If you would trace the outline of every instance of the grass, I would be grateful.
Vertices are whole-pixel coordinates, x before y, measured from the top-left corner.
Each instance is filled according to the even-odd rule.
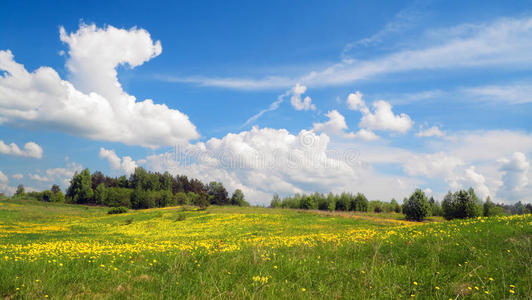
[[[532,295],[532,216],[497,217],[445,222],[437,218],[425,223],[404,222],[399,214],[365,214],[331,213],[261,208],[211,207],[203,211],[187,207],[141,210],[115,215],[107,215],[107,208],[45,203],[28,200],[2,200],[0,206],[0,296],[8,299],[29,298],[84,299],[103,298],[126,299],[136,298],[203,299],[265,299],[306,299],[310,298],[345,299],[380,298],[386,299],[409,298],[436,299],[527,299]]]

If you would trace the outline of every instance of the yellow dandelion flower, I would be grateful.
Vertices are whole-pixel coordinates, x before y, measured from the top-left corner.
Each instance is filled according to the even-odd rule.
[[[511,284],[510,285],[511,288],[515,288],[515,285]]]
[[[490,277],[489,280],[490,281],[494,281],[494,279]]]
[[[413,283],[414,285],[418,285],[418,284],[415,280]]]
[[[435,286],[435,289],[437,290],[441,289],[437,286]]]
[[[477,290],[479,290],[478,286],[473,287]]]
[[[304,288],[301,289],[303,293],[304,292],[307,290]]]
[[[511,289],[511,290],[508,291],[513,294],[515,293],[515,291]]]

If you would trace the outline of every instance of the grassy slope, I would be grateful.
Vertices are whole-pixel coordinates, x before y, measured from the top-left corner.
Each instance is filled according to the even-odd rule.
[[[105,208],[43,203],[32,201],[0,201],[0,296],[14,298],[177,298],[343,298],[351,299],[412,297],[441,299],[458,298],[491,298],[495,299],[526,298],[532,295],[532,217],[491,218],[478,220],[427,223],[420,225],[401,221],[399,215],[330,214],[258,208],[212,207],[205,211],[194,211],[181,208],[153,209],[118,215],[107,215]]]

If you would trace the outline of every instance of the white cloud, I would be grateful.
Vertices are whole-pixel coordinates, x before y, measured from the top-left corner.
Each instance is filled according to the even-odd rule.
[[[16,192],[16,188],[8,185],[9,181],[9,179],[1,170],[0,173],[0,193],[4,193],[8,195],[12,195]]]
[[[419,175],[432,178],[436,178],[440,177],[447,178],[452,176],[456,168],[463,166],[465,163],[460,158],[447,155],[447,153],[439,152],[437,153],[417,155],[412,154],[409,159],[404,162],[403,167],[405,171],[408,175],[417,176]]]
[[[45,176],[42,176],[38,174],[34,174],[30,173],[28,175],[30,179],[37,181],[43,182],[47,182],[52,180],[51,179]]]
[[[356,93],[351,93],[348,95],[347,102],[346,100],[349,109],[354,110],[360,111],[364,113],[368,113],[369,111],[363,99],[362,100],[363,94],[359,91],[354,92]]]
[[[5,144],[4,141],[0,140],[0,153],[2,154],[29,157],[41,159],[43,154],[43,149],[37,144],[33,142],[29,142],[25,144],[23,149],[20,149],[15,143]],[[0,110],[1,112],[1,107]]]
[[[241,127],[245,127],[253,123],[257,120],[265,113],[278,109],[281,103],[283,103],[285,98],[291,94],[291,90],[289,90],[284,93],[278,96],[277,100],[271,103],[269,107],[267,108],[262,110],[248,119]]]
[[[65,167],[51,168],[47,169],[44,173],[46,175],[42,175],[37,173],[29,173],[28,176],[31,180],[37,181],[41,183],[51,183],[58,184],[65,188],[69,185],[70,181],[76,172],[80,172],[82,170],[82,166],[80,164],[73,162],[67,162],[67,165]],[[44,188],[49,188],[48,186]]]
[[[292,86],[298,82],[308,86],[328,86],[345,84],[382,75],[394,73],[427,70],[438,70],[501,67],[527,70],[532,64],[532,18],[527,16],[520,18],[505,18],[486,23],[474,24],[464,24],[453,27],[428,31],[421,40],[415,42],[415,45],[371,60],[345,60],[318,71],[312,71],[305,75],[293,77],[269,76],[262,79],[234,78],[213,78],[201,77],[179,78],[160,78],[171,81],[197,83],[201,85],[238,89],[253,89],[286,88]]]
[[[1,171],[0,172],[0,183],[5,183],[9,182],[9,178]]]
[[[183,174],[207,182],[213,180],[221,181],[231,191],[237,188],[242,189],[251,203],[262,204],[269,204],[272,194],[276,192],[282,195],[304,192],[327,192],[358,191],[382,199],[406,196],[419,182],[400,176],[377,175],[368,165],[361,163],[358,150],[351,147],[335,149],[330,146],[330,138],[326,133],[317,134],[312,131],[302,130],[296,135],[290,134],[286,129],[253,128],[249,131],[244,131],[237,134],[231,133],[220,139],[213,138],[204,143],[198,143],[179,150],[178,154],[166,153],[148,157],[146,165],[149,169],[161,172],[168,171],[173,174]],[[380,188],[384,185],[395,187],[388,190]]]
[[[474,98],[475,99],[493,102],[501,102],[513,104],[532,103],[532,82],[516,82],[511,84],[499,85],[489,85],[465,88],[461,88],[460,92],[464,92],[465,94]]]
[[[115,152],[114,150],[108,150],[100,147],[99,157],[102,159],[107,159],[112,169],[119,170],[124,172],[128,175],[132,174],[137,166],[137,163],[129,156],[125,156],[121,159]]]
[[[301,95],[305,93],[307,88],[306,86],[300,85],[298,82],[292,89],[291,103],[295,110],[313,110],[317,109],[315,105],[311,103],[312,99],[308,96],[306,96],[302,101],[302,99]]]
[[[380,100],[373,103],[374,111],[373,113],[368,110],[363,116],[359,124],[359,127],[374,130],[385,130],[396,131],[402,133],[404,133],[409,130],[412,126],[413,122],[408,115],[402,113],[398,115],[394,115],[391,104],[388,102]]]
[[[24,178],[24,175],[22,174],[16,174],[12,175],[12,178],[16,180],[20,180]]]
[[[438,137],[442,137],[445,135],[444,132],[441,131],[438,126],[433,126],[431,127],[426,129],[420,128],[419,132],[417,133],[416,134],[417,137],[434,137],[434,136]]]
[[[375,140],[379,138],[379,137],[369,130],[363,129],[356,133],[352,132],[346,132],[348,129],[344,116],[340,114],[337,110],[332,110],[325,115],[330,119],[324,123],[313,123],[313,129],[320,132],[324,132],[330,135],[337,136],[345,138],[360,138],[366,140]]]
[[[0,70],[6,72],[0,78],[0,121],[6,123],[32,125],[36,127],[47,127],[70,134],[97,140],[104,140],[155,148],[166,145],[183,144],[199,137],[195,127],[184,114],[163,104],[156,104],[150,99],[140,101],[123,91],[117,78],[116,68],[121,65],[127,65],[132,68],[140,65],[161,53],[160,41],[153,43],[148,32],[142,29],[133,28],[128,30],[112,27],[98,28],[94,25],[81,25],[77,32],[68,34],[61,27],[60,39],[69,46],[67,65],[73,83],[61,79],[54,69],[47,67],[41,67],[30,73],[22,65],[17,63],[9,50],[0,52]]]
[[[528,175],[530,167],[530,163],[523,152],[514,152],[510,158],[505,158],[498,160],[501,165],[499,169],[502,173],[502,181],[503,185],[499,191],[499,194],[504,197],[523,197],[519,194],[523,191],[523,189],[529,185],[529,180]]]

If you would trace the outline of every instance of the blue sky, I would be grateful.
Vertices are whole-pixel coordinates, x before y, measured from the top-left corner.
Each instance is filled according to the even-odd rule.
[[[439,199],[448,191],[471,186],[484,197],[489,196],[500,202],[531,201],[532,109],[532,1],[443,1],[367,2],[279,1],[169,2],[156,5],[139,1],[95,2],[87,3],[6,3],[0,15],[0,192],[11,193],[20,182],[30,189],[42,190],[57,182],[65,188],[72,173],[85,167],[115,176],[131,173],[135,166],[224,182],[230,191],[241,187],[251,203],[268,203],[274,191],[283,195],[299,192],[362,191],[371,199],[400,199],[419,187]],[[176,161],[176,147],[193,159]]]

